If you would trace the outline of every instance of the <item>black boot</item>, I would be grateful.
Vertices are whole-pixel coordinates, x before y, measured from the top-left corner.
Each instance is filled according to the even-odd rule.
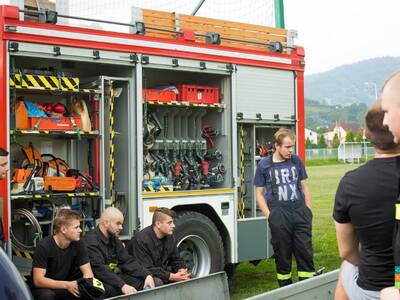
[[[292,279],[286,279],[284,280],[278,280],[279,287],[287,286],[288,285],[292,284]]]

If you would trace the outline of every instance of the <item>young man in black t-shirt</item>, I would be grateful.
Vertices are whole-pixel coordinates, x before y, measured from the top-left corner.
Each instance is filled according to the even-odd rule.
[[[45,300],[66,299],[72,299],[80,297],[77,279],[83,276],[83,278],[93,278],[93,273],[90,265],[87,251],[83,241],[80,240],[80,235],[82,231],[80,227],[80,213],[67,209],[61,209],[53,220],[55,235],[46,237],[40,241],[36,248],[33,259],[32,268],[32,294],[35,299]]]
[[[394,225],[394,207],[399,191],[398,184],[400,176],[400,147],[393,142],[393,136],[382,123],[384,114],[380,106],[380,101],[375,101],[365,116],[366,136],[374,146],[376,151],[375,158],[357,169],[347,172],[340,182],[337,190],[333,214],[335,221],[339,251],[340,255],[344,260],[341,269],[338,286],[336,292],[336,299],[346,299],[346,295],[349,299],[379,299],[381,289],[393,285],[393,269],[394,265],[392,253],[392,237]]]

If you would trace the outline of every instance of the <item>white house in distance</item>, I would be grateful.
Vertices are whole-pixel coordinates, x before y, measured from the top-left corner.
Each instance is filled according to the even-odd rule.
[[[318,140],[318,134],[316,132],[309,129],[305,128],[305,140],[307,140],[307,137],[311,142],[311,144],[316,145]]]
[[[357,123],[346,122],[342,122],[342,123],[338,124],[340,123],[333,124],[329,126],[328,131],[325,135],[326,141],[330,144],[331,144],[335,135],[336,134],[337,134],[340,142],[345,142],[346,134],[347,131],[352,131],[354,135],[354,136],[358,133],[361,128],[360,127]]]

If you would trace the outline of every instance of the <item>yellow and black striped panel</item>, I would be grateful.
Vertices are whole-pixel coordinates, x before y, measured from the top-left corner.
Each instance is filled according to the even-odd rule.
[[[240,197],[238,203],[238,213],[240,218],[244,218],[245,216],[245,201],[244,197],[245,189],[244,191],[245,177],[244,179],[245,167],[244,163],[245,155],[244,132],[243,123],[240,127],[239,131],[240,139],[239,137],[240,149],[239,169],[240,177]]]
[[[111,195],[111,202],[113,207],[115,207],[115,203],[116,195],[114,194],[115,182],[116,178],[115,173],[115,149],[114,140],[115,136],[114,125],[114,105],[115,95],[113,87],[111,85],[108,106],[109,104],[109,134],[110,132],[109,141],[109,151],[110,149],[109,156],[110,178],[109,186]]]
[[[32,260],[32,253],[30,252],[28,252],[16,250],[13,249],[13,255],[18,257]]]
[[[159,191],[164,192],[168,192],[173,191],[173,186],[160,186],[159,189]]]
[[[155,189],[151,186],[146,186],[148,187],[143,187],[143,191],[148,192],[155,192]]]
[[[159,186],[157,190],[153,188],[155,187],[150,186],[144,187],[143,190],[145,192],[170,192],[174,191],[174,189],[172,185],[166,185],[164,186]]]
[[[46,76],[40,75],[22,74],[24,75],[16,74],[11,76],[9,82],[11,87],[22,89],[28,89],[51,90],[55,90],[70,91],[79,92],[79,78],[67,77]]]

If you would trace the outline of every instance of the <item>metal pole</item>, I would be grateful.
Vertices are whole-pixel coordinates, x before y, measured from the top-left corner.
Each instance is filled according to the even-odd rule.
[[[374,82],[372,82],[374,86],[375,92],[375,100],[379,99],[378,98],[378,91],[377,84]]]
[[[275,27],[280,28],[285,28],[284,13],[284,7],[283,0],[274,0],[275,21]]]
[[[205,1],[206,0],[200,0],[199,2],[194,9],[191,14],[193,16],[195,16],[198,11],[201,7]]]
[[[372,81],[368,81],[370,82],[365,82],[363,83],[367,86],[373,85],[375,94],[375,100],[379,99],[378,98],[378,88],[376,83]]]

